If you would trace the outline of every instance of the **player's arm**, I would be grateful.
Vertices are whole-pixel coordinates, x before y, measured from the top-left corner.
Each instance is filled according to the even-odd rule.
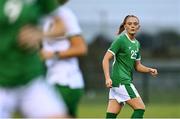
[[[110,88],[111,86],[112,88],[112,81],[110,77],[110,73],[109,68],[110,61],[115,55],[119,50],[121,47],[121,43],[122,45],[121,39],[118,38],[120,37],[116,37],[115,39],[106,53],[103,59],[102,63],[104,74],[106,80],[105,81],[106,87]]]
[[[45,36],[50,36],[55,34],[44,34],[43,31],[36,26],[35,25],[27,24],[27,25],[21,28],[18,37],[20,46],[26,49],[39,49],[41,41]],[[44,15],[46,15],[53,12],[58,6],[59,5],[57,1],[58,0],[39,0],[37,1],[39,5],[40,5],[42,10],[44,13]]]
[[[73,36],[69,37],[69,38],[71,45],[69,46],[72,46],[68,49],[67,50],[58,52],[58,55],[61,59],[73,57],[86,55],[87,53],[87,51],[88,49],[83,37],[80,35],[77,35]]]
[[[42,30],[37,27],[38,26],[30,25],[29,24],[24,26],[20,29],[20,31],[18,35],[18,41],[20,46],[25,49],[29,49],[33,50],[31,49],[35,50],[39,49],[41,40],[43,36],[43,34]]]
[[[58,52],[47,51],[42,49],[41,52],[41,57],[45,60],[55,57],[59,58],[60,59],[64,59],[72,57],[76,57],[86,55],[87,53],[87,46],[82,36],[78,35],[70,37],[70,44],[71,42],[70,48],[64,51],[56,51]]]
[[[105,81],[106,87],[110,88],[111,86],[112,88],[112,81],[110,77],[109,64],[110,60],[113,58],[113,54],[111,52],[107,51],[103,59],[102,64],[103,69],[105,78]]]
[[[40,46],[41,40],[45,37],[49,37],[53,38],[55,37],[64,36],[65,34],[65,25],[64,25],[62,20],[58,17],[54,17],[54,21],[52,25],[52,26],[49,31],[44,33],[41,29],[36,26],[32,25],[27,25],[21,28],[20,31],[18,38],[19,38],[19,42],[20,46],[24,47],[26,50],[26,48],[28,49],[29,48],[34,49],[32,48],[38,49]]]
[[[144,73],[149,73],[153,76],[156,76],[158,74],[157,69],[152,68],[144,66],[143,63],[142,65],[140,60],[137,60],[135,64],[135,67],[136,71]]]

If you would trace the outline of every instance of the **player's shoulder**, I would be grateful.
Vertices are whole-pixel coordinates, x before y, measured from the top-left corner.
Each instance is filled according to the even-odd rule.
[[[125,34],[120,34],[116,36],[115,35],[115,39],[121,42],[123,42],[126,37]]]

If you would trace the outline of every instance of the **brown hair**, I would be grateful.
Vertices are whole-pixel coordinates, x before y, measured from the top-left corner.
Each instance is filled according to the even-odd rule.
[[[117,34],[119,35],[120,34],[125,30],[124,25],[125,25],[128,18],[130,17],[134,17],[138,19],[138,21],[139,21],[138,17],[134,15],[127,15],[124,19],[121,25],[120,24],[119,30]]]

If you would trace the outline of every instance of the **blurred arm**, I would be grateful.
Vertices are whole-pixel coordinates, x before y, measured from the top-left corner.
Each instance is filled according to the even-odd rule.
[[[85,42],[83,37],[79,35],[75,35],[77,36],[71,36],[70,39],[71,44],[70,48],[64,51],[60,51],[58,54],[61,59],[67,58],[71,57],[82,56],[87,54],[87,46]]]

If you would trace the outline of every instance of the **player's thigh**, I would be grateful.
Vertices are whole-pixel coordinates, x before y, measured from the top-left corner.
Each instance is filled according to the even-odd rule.
[[[132,107],[134,109],[145,109],[145,107],[144,103],[141,98],[142,97],[136,97],[138,98],[134,98],[130,100],[126,101],[126,103]]]
[[[68,106],[70,114],[75,117],[77,116],[77,111],[79,103],[84,91],[83,89],[69,89],[71,90],[70,93],[71,91],[70,96],[72,96],[72,99],[68,101]]]
[[[16,89],[12,89],[0,88],[0,118],[10,118],[14,112],[17,104],[17,95],[18,91]]]
[[[82,88],[72,89],[67,86],[64,86],[56,85],[56,88],[58,91],[63,97],[63,98],[68,105],[72,105],[75,104],[73,103],[78,104],[84,92],[84,89]],[[70,97],[72,98],[69,98]]]
[[[62,96],[64,100],[65,101],[68,108],[70,114],[74,116],[76,116],[76,112],[77,112],[78,105],[82,96],[84,92],[84,89],[82,88],[72,89],[67,86],[56,85],[56,88],[61,95],[62,93]],[[70,97],[72,98],[69,98]]]
[[[62,97],[60,101],[60,95],[57,95],[57,94],[53,88],[53,87],[49,85],[44,81],[46,80],[39,79],[34,81],[28,86],[28,87],[26,91],[25,90],[25,94],[23,97],[22,106],[22,110],[27,117],[48,117],[56,115],[62,115],[62,116],[66,115],[66,107],[63,100],[62,101]]]
[[[122,103],[118,103],[117,100],[113,99],[109,99],[107,110],[107,112],[109,112],[117,114],[120,112],[123,106],[123,104]]]

